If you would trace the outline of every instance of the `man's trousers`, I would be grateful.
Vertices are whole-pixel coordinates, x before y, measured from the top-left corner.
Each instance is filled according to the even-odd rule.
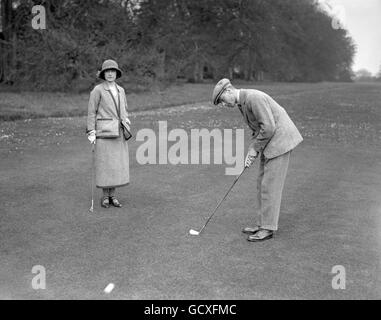
[[[278,229],[278,222],[279,218],[282,194],[283,189],[287,173],[291,151],[273,159],[266,159],[262,152],[260,156],[259,172],[257,184],[257,193],[259,208],[257,224],[262,228],[274,231]]]

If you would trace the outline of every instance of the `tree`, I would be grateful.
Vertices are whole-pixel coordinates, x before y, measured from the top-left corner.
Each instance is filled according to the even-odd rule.
[[[55,0],[47,0],[43,2],[47,12],[48,24],[47,30],[32,30],[30,23],[30,13],[35,1],[24,0],[14,11],[14,16],[19,22],[16,30],[18,45],[16,53],[17,81],[39,89],[64,90],[69,89],[88,89],[95,81],[96,70],[104,59],[113,58],[117,60],[125,70],[129,70],[137,53],[135,48],[138,36],[126,1],[78,0],[63,1]]]
[[[380,67],[379,71],[377,75],[377,81],[381,81],[381,64]]]
[[[11,74],[12,55],[13,49],[12,51],[13,31],[13,17],[12,0],[1,0],[0,4],[1,8],[1,29],[0,46],[1,50],[0,57],[0,82],[3,81],[9,82]]]
[[[95,66],[99,66],[104,59],[112,58],[117,60],[128,76],[122,80],[130,89],[151,87],[153,82],[161,83],[183,77],[193,82],[202,82],[205,75],[215,78],[237,76],[250,81],[263,79],[264,73],[273,80],[292,81],[350,80],[352,61],[355,50],[352,40],[346,31],[332,29],[332,18],[312,0],[108,0],[0,0],[4,39],[1,43],[1,63],[8,68],[7,77],[14,78],[16,82],[40,89],[59,90],[88,89],[95,81]],[[34,4],[45,5],[48,21],[46,30],[33,30],[30,25],[31,9]]]
[[[372,73],[366,69],[361,69],[355,72],[355,80],[358,81],[374,81],[375,79],[372,75]]]

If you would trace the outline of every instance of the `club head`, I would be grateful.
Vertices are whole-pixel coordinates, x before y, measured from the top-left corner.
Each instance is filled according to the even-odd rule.
[[[197,236],[201,233],[195,230],[191,229],[189,232],[190,235],[195,236]]]
[[[90,209],[88,210],[92,213],[93,213],[93,209],[94,205],[93,206],[93,202],[92,200],[92,204]]]

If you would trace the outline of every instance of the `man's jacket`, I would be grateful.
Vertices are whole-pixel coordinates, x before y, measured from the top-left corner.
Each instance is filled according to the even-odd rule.
[[[275,158],[292,150],[304,140],[295,125],[288,115],[284,108],[279,105],[275,100],[265,93],[257,90],[249,89],[248,90],[242,89],[239,96],[239,108],[246,122],[252,131],[252,145],[257,152],[263,152],[264,156],[269,159]]]

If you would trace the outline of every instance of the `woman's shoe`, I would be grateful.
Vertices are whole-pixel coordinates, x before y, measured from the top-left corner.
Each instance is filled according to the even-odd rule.
[[[101,206],[104,208],[109,208],[110,206],[109,197],[105,196],[107,197],[103,197],[101,200]]]
[[[122,205],[118,200],[116,197],[112,196],[113,197],[109,197],[111,204],[115,207],[121,208],[122,206]]]

